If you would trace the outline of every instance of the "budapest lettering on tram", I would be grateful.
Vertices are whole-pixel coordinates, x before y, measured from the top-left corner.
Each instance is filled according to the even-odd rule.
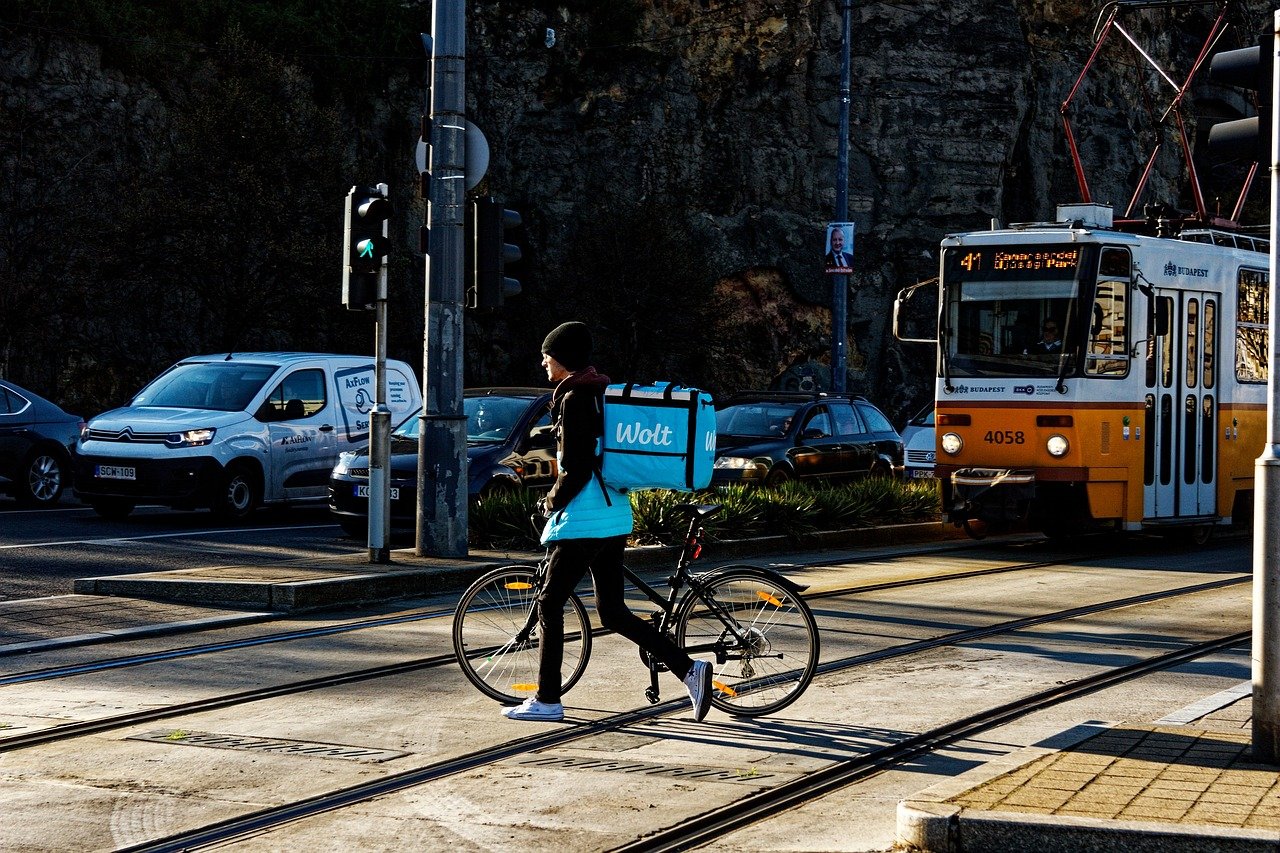
[[[1108,206],[1082,204],[1059,207],[1058,222],[1014,226],[948,236],[942,241],[936,393],[937,473],[947,518],[977,535],[993,527],[1023,522],[1054,537],[1101,526],[1125,531],[1186,529],[1194,538],[1207,537],[1214,525],[1247,524],[1252,508],[1255,463],[1265,438],[1268,337],[1268,246],[1265,239],[1205,228],[1158,236],[1116,230]]]

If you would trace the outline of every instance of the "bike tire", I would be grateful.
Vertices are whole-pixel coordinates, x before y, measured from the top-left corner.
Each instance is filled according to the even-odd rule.
[[[536,693],[540,659],[540,647],[536,622],[536,573],[530,566],[510,566],[493,570],[480,577],[463,594],[455,612],[452,629],[453,643],[458,662],[465,676],[484,694],[503,703],[518,704]],[[577,594],[571,594],[564,607],[565,636],[561,691],[566,694],[581,677],[589,660],[592,639],[589,619]],[[527,639],[517,640],[518,635],[530,623],[532,627]]]
[[[708,660],[713,666],[711,706],[733,715],[751,717],[762,716],[783,709],[798,699],[811,681],[818,665],[820,644],[816,622],[808,605],[772,571],[750,566],[732,566],[701,577],[707,599],[715,601],[732,618],[748,640],[745,647],[736,640],[723,619],[691,591],[685,594],[678,608],[675,627],[677,642],[695,658]]]

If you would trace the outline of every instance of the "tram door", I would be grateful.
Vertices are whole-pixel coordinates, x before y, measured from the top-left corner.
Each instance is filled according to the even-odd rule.
[[[1219,310],[1215,293],[1157,290],[1152,352],[1148,355],[1147,374],[1144,515],[1148,518],[1170,518],[1216,515],[1217,406],[1217,370]]]

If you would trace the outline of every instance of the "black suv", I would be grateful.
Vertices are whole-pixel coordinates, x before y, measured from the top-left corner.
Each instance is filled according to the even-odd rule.
[[[903,463],[903,441],[884,414],[864,398],[855,395],[753,392],[741,393],[717,403],[717,446],[712,485],[743,483],[775,485],[789,479],[849,479],[868,476],[889,478],[901,471]]]

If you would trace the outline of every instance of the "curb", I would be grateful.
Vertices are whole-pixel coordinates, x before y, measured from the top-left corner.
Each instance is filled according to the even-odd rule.
[[[375,567],[348,556],[319,563],[279,564],[269,567],[180,570],[76,579],[74,593],[220,606],[228,609],[297,613],[418,597],[460,590],[485,571],[514,563],[537,563],[540,553],[479,551],[463,559],[419,558],[408,551],[397,551],[387,567]],[[770,554],[968,539],[962,530],[937,521],[816,533],[797,539],[781,536],[715,542],[708,546],[716,564]],[[675,565],[680,546],[629,547],[625,560],[633,570]]]

